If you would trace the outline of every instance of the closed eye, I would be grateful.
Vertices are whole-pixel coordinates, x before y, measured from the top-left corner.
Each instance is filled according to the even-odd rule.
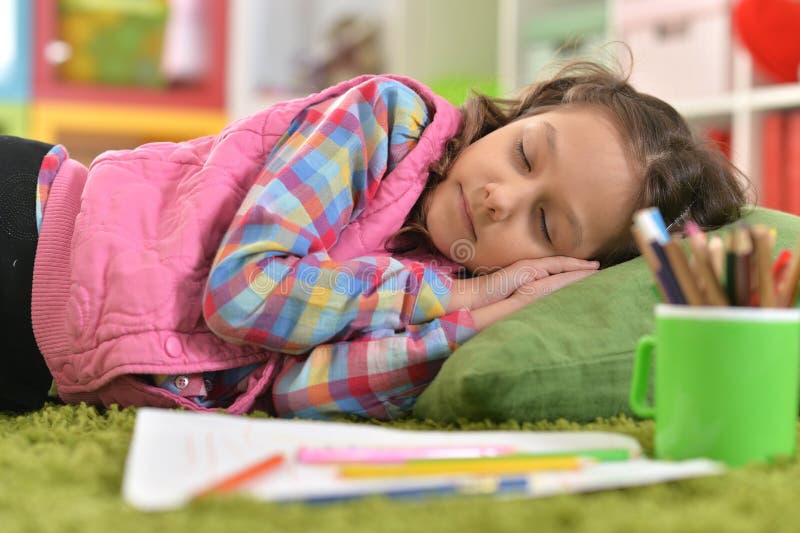
[[[552,243],[548,230],[547,226],[545,213],[543,208],[540,208],[540,226],[541,230],[549,244]]]
[[[532,168],[525,154],[522,139],[519,139],[515,145],[515,150],[517,154],[521,160],[523,164],[527,169],[528,172],[531,172]]]

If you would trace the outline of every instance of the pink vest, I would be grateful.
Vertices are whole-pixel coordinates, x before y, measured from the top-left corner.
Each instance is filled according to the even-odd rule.
[[[233,345],[217,337],[207,328],[202,315],[201,300],[209,269],[223,235],[277,140],[288,128],[293,118],[306,106],[337,95],[370,77],[362,76],[301,99],[284,102],[227,126],[220,134],[180,143],[153,143],[128,151],[105,152],[87,169],[71,159],[63,164],[50,191],[35,261],[32,302],[32,320],[36,338],[64,401],[169,407],[181,406],[198,409],[192,401],[174,396],[135,375],[195,373],[263,363],[250,380],[247,389],[228,410],[234,413],[247,412],[271,384],[284,356],[255,346]],[[461,120],[458,110],[415,80],[387,75],[408,85],[426,100],[432,119],[415,148],[383,180],[374,201],[344,230],[329,255],[338,261],[365,255],[385,254],[384,240],[398,229],[418,198],[427,179],[429,165],[441,156],[445,142],[456,133]]]

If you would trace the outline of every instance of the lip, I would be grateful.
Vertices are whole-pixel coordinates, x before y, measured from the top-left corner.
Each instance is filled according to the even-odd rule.
[[[477,239],[473,222],[473,219],[469,203],[468,203],[464,194],[463,188],[459,184],[459,189],[461,197],[461,212],[465,221],[467,227],[470,231],[472,235],[474,240],[478,240]]]

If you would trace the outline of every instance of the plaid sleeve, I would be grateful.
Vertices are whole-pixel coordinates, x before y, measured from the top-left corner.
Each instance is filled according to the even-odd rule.
[[[221,244],[210,272],[204,298],[204,316],[212,331],[231,342],[250,343],[286,353],[302,353],[322,344],[355,338],[366,330],[403,330],[407,325],[426,322],[443,315],[453,281],[420,263],[404,264],[392,257],[363,257],[343,262],[332,261],[328,253],[344,227],[364,210],[379,188],[381,180],[415,145],[429,119],[425,102],[412,90],[399,82],[382,78],[372,78],[338,96],[309,107],[297,117],[268,158],[267,163],[244,200]]]
[[[476,333],[473,320],[468,310],[460,310],[421,325],[411,325],[403,332],[380,330],[367,333],[359,340],[318,346],[308,356],[288,357],[273,387],[273,402],[279,417],[325,418],[334,414],[354,414],[369,418],[390,419],[409,413],[419,395],[436,375],[447,356]]]

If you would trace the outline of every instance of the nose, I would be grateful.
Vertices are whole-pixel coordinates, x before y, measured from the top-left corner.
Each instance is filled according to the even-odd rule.
[[[485,198],[484,202],[489,218],[494,222],[500,222],[506,220],[511,217],[517,208],[524,199],[525,193],[521,190],[514,191],[508,184],[488,183],[484,185]]]

